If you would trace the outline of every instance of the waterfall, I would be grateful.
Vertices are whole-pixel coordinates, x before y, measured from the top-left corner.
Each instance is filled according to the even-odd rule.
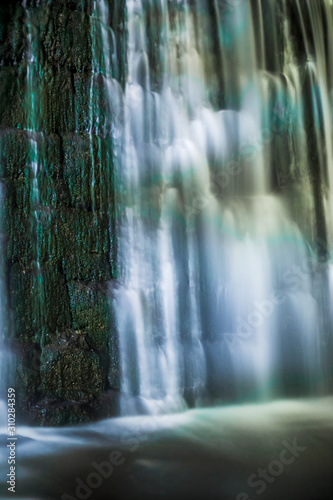
[[[333,240],[332,152],[333,84],[333,5],[331,0],[171,0],[81,1],[60,16],[59,4],[24,0],[17,11],[22,27],[20,45],[13,38],[13,92],[17,109],[4,134],[23,148],[18,157],[4,146],[3,156],[14,163],[1,181],[1,206],[7,205],[20,222],[0,228],[1,246],[5,255],[6,237],[17,246],[0,268],[2,344],[11,337],[8,318],[12,306],[15,350],[27,361],[32,344],[42,362],[36,371],[35,404],[40,396],[61,398],[68,381],[64,376],[47,382],[49,355],[57,374],[61,372],[70,349],[96,368],[96,387],[104,394],[119,389],[121,414],[162,412],[226,402],[263,401],[287,396],[318,395],[331,391],[333,265],[331,255]],[[65,38],[67,26],[83,26],[88,36],[81,48],[77,37]],[[56,24],[47,22],[54,10],[61,33],[53,45]],[[17,321],[25,292],[28,314]],[[57,308],[52,306],[56,295],[64,295]],[[60,105],[56,99],[63,90],[67,94]],[[28,235],[21,245],[22,231]],[[12,292],[7,304],[7,287]],[[104,336],[111,322],[109,338]]]
[[[28,162],[30,182],[30,200],[33,240],[33,286],[35,293],[35,302],[34,306],[36,318],[35,319],[36,324],[35,338],[42,346],[44,342],[44,317],[45,313],[44,294],[44,285],[40,262],[41,244],[41,236],[44,214],[41,204],[39,186],[39,175],[41,166],[43,161],[44,137],[42,128],[41,93],[42,79],[39,55],[40,48],[39,31],[33,19],[33,7],[28,8],[26,0],[22,4],[24,9],[25,17],[26,36],[25,47],[25,57],[27,62],[26,89],[24,97],[24,122],[20,127],[26,131],[30,147],[28,157]],[[37,8],[39,4],[37,0]]]
[[[318,11],[320,2],[255,2],[165,1],[128,0],[128,72],[125,91],[121,154],[115,160],[118,254],[118,285],[114,291],[113,305],[120,349],[122,413],[179,408],[186,402],[192,406],[217,401],[252,399],[260,400],[291,394],[314,394],[327,389],[327,325],[322,319],[326,306],[321,290],[327,290],[327,265],[318,260],[317,247],[328,257],[332,231],[331,194],[318,199],[316,182],[324,181],[330,194],[332,167],[330,74],[326,68],[323,13]],[[301,71],[295,44],[295,25],[306,43],[309,31],[313,30],[314,46],[305,45],[307,60]],[[331,2],[323,2],[324,13],[332,20]],[[270,18],[273,29],[269,32],[264,23]],[[319,171],[319,181],[313,181],[314,171]],[[332,25],[328,25],[328,38],[332,38]],[[307,89],[308,81],[310,85],[312,103]]]

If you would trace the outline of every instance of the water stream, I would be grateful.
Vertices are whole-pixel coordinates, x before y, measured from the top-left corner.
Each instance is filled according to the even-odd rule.
[[[330,390],[332,342],[332,311],[331,300],[333,277],[331,261],[332,235],[332,59],[329,41],[333,38],[331,1],[260,2],[191,0],[173,1],[127,0],[127,77],[122,87],[117,56],[117,38],[111,27],[108,1],[93,0],[90,19],[92,62],[87,129],[92,164],[89,176],[94,224],[98,226],[98,214],[108,213],[111,235],[110,261],[114,278],[110,290],[113,325],[109,380],[112,387],[116,371],[119,375],[122,414],[170,411],[222,402],[263,401],[288,396],[325,394]],[[27,62],[26,91],[24,100],[25,122],[20,125],[29,138],[30,200],[32,228],[36,327],[36,339],[44,346],[44,280],[40,267],[40,227],[49,215],[40,200],[38,176],[47,163],[41,126],[41,92],[42,78],[38,56],[39,33],[32,21],[32,7],[23,2],[26,32],[25,55]]]
[[[327,325],[323,316],[327,308],[320,290],[325,289],[331,266],[320,263],[322,254],[329,258],[332,229],[331,202],[332,148],[330,74],[331,64],[327,65],[328,49],[323,38],[323,16],[312,2],[295,2],[293,8],[288,1],[262,3],[187,1],[176,2],[128,0],[128,73],[125,91],[122,154],[116,163],[119,286],[114,295],[113,303],[120,345],[122,412],[157,411],[161,404],[168,409],[217,401],[253,399],[264,400],[285,395],[318,394],[327,389]],[[307,61],[302,65],[292,41],[290,9],[304,38]],[[272,27],[282,23],[283,41],[264,26],[264,16],[271,16]],[[318,204],[313,172],[325,186],[326,194]],[[312,27],[314,45],[308,44],[306,22]],[[332,15],[331,3],[325,1],[324,8],[329,20]],[[313,110],[315,126],[309,124],[309,106]],[[327,25],[328,37],[332,36],[332,25]],[[308,96],[307,81],[312,91]]]

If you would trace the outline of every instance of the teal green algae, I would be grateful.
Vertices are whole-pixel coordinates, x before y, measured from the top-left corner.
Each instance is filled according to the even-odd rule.
[[[9,8],[0,9],[0,172],[5,194],[2,208],[3,232],[5,236],[4,255],[7,265],[11,326],[10,341],[16,356],[16,384],[20,405],[20,418],[41,424],[65,424],[97,418],[115,411],[115,403],[103,399],[110,389],[117,390],[119,386],[117,343],[110,310],[109,283],[116,275],[115,261],[114,200],[112,140],[96,129],[90,145],[89,114],[92,61],[92,42],[90,32],[91,1],[59,0],[40,1],[39,7],[31,7],[31,24],[34,36],[34,85],[32,91],[27,80],[26,39],[27,29],[24,10],[20,2],[13,2]],[[125,7],[123,1],[112,4],[110,10],[111,24],[117,38],[118,80],[122,86],[125,80]],[[37,131],[38,199],[33,194],[33,183],[31,135],[27,129],[32,128]],[[95,188],[92,194],[92,163],[94,167]],[[34,95],[35,111],[31,112],[31,91]],[[96,103],[103,115],[103,98]]]

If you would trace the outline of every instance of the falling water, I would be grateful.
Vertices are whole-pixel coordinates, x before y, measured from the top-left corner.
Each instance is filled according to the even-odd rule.
[[[113,302],[120,347],[122,412],[156,410],[162,401],[169,410],[187,403],[197,405],[216,400],[266,399],[287,394],[316,393],[326,389],[327,324],[324,320],[327,266],[318,259],[317,246],[327,260],[332,231],[331,200],[332,153],[330,104],[331,60],[328,65],[324,38],[323,13],[319,11],[319,2],[263,2],[225,1],[153,1],[128,0],[128,74],[125,88],[121,154],[116,160],[118,262],[119,278]],[[293,26],[298,27],[305,44],[307,62],[301,71],[292,31]],[[275,29],[268,31],[264,23],[270,18],[273,28],[282,23],[283,40],[278,39]],[[326,196],[319,194],[313,173],[326,187]],[[332,18],[331,2],[323,2],[324,14]],[[307,40],[309,31],[313,33],[314,44],[310,46]],[[329,24],[327,37],[332,37],[332,28]]]
[[[122,413],[168,410],[223,401],[264,400],[286,395],[317,394],[328,391],[331,375],[328,363],[331,346],[333,268],[330,259],[333,235],[332,212],[332,101],[333,63],[330,49],[333,38],[332,2],[328,0],[254,0],[127,0],[127,80],[122,82],[119,55],[119,38],[110,27],[110,4],[105,0],[93,0],[90,6],[92,68],[86,126],[90,148],[91,209],[97,227],[100,215],[109,214],[112,311],[116,335],[112,331],[109,383],[116,388],[119,377]],[[48,214],[40,198],[39,181],[44,164],[44,138],[41,123],[41,86],[44,81],[40,68],[40,35],[32,21],[32,7],[23,2],[26,29],[25,54],[27,65],[23,128],[30,146],[28,162],[34,244],[34,287],[36,299],[36,339],[43,341],[44,278],[40,268],[40,229]]]
[[[25,14],[26,37],[25,50],[25,55],[27,63],[26,86],[24,106],[25,118],[22,128],[26,131],[30,146],[27,166],[30,171],[30,202],[32,223],[34,239],[33,250],[34,259],[33,264],[34,269],[33,276],[33,285],[35,293],[35,302],[36,326],[35,339],[40,339],[42,346],[44,341],[43,322],[44,322],[43,313],[44,290],[43,289],[43,277],[40,264],[40,254],[41,250],[40,237],[43,215],[41,209],[41,202],[38,182],[40,167],[42,162],[41,153],[43,149],[44,137],[41,127],[41,88],[42,82],[40,64],[38,56],[40,48],[39,32],[37,27],[33,21],[33,7],[28,8],[26,0],[22,3]],[[39,1],[36,1],[36,9],[39,5]]]

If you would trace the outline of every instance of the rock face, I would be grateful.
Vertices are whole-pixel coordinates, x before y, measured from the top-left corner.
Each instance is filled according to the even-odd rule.
[[[114,396],[105,401],[105,395],[109,390],[114,395],[119,387],[116,337],[113,332],[108,289],[110,281],[115,278],[114,192],[112,165],[112,140],[101,128],[89,126],[93,101],[99,99],[95,109],[96,114],[103,109],[102,90],[98,93],[98,82],[103,76],[93,72],[92,56],[92,2],[76,0],[28,1],[25,9],[18,0],[0,8],[0,143],[1,161],[3,257],[6,261],[8,300],[9,341],[16,356],[16,383],[21,419],[40,424],[64,424],[104,416],[115,410]],[[123,85],[125,70],[124,2],[118,0],[109,4],[109,23],[118,42],[116,53],[119,83]]]

